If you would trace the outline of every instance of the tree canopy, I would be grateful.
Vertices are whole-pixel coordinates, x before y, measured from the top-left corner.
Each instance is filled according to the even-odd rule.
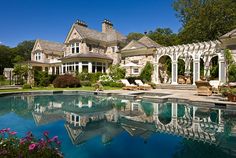
[[[176,12],[178,17],[182,24],[182,28],[179,33],[179,37],[180,43],[189,43],[202,41],[215,40],[220,36],[232,30],[236,27],[236,0],[175,0],[173,4],[173,8],[174,8]]]
[[[8,47],[9,46],[0,45],[0,74],[4,73],[3,72],[3,69],[6,68],[13,67],[15,63],[21,62],[23,61],[30,60],[31,56],[31,52],[33,48],[35,41],[33,40],[29,41],[24,41],[18,44],[16,47],[12,48]]]

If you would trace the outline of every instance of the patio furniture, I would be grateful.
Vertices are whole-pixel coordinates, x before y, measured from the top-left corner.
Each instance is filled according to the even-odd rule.
[[[212,95],[212,87],[208,81],[196,81],[195,83],[197,87],[198,96],[199,95],[208,96]]]
[[[137,90],[138,87],[136,85],[132,84],[131,85],[127,79],[121,79],[121,81],[125,86],[121,88],[124,90]]]
[[[143,90],[149,90],[153,88],[148,84],[145,84],[140,80],[135,80],[135,82],[138,86],[138,89]]]
[[[212,87],[212,92],[218,94],[219,92],[220,81],[218,80],[210,80],[209,82]]]

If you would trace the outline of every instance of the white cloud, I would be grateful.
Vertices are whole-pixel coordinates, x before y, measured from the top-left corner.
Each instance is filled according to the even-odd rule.
[[[1,44],[2,44],[1,40],[0,43]]]

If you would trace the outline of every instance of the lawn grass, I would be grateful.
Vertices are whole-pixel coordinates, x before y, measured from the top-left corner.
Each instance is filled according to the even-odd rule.
[[[95,90],[94,87],[90,87],[84,86],[83,87],[75,88],[61,88],[45,87],[34,87],[31,89],[12,89],[0,90],[0,92],[22,92],[37,91],[55,91],[70,90],[74,90],[89,91],[93,91]],[[112,87],[104,86],[103,89],[106,90],[120,90],[121,88],[116,87]]]
[[[9,85],[10,85],[10,80],[0,80],[0,86]]]

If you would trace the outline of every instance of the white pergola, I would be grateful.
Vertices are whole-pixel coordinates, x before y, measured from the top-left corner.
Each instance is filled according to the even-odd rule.
[[[190,67],[191,61],[193,64],[193,84],[195,84],[195,80],[196,81],[200,80],[200,60],[203,59],[204,63],[204,74],[209,74],[209,70],[208,72],[210,62],[213,57],[218,56],[219,70],[219,80],[221,83],[226,81],[226,65],[224,56],[224,52],[220,47],[220,43],[217,39],[216,41],[212,41],[197,43],[188,44],[173,46],[156,48],[158,49],[154,55],[154,70],[153,81],[157,84],[161,83],[160,82],[159,77],[159,59],[163,56],[168,56],[171,58],[172,64],[171,80],[171,84],[178,84],[177,79],[178,81],[178,59],[180,58],[184,60],[185,62],[185,72],[190,71]]]

